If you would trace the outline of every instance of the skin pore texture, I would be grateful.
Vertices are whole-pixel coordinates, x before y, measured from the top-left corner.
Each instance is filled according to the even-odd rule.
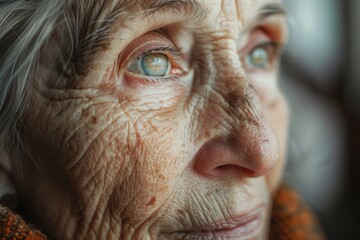
[[[278,52],[271,43],[283,44],[286,37],[285,17],[279,11],[272,15],[265,12],[267,6],[280,6],[280,1],[273,0],[117,1],[103,5],[106,10],[90,5],[88,15],[100,17],[119,7],[118,16],[111,26],[100,50],[84,52],[87,70],[75,77],[58,72],[54,66],[55,55],[51,48],[61,41],[56,35],[45,51],[45,59],[30,85],[28,107],[23,117],[22,135],[24,150],[21,156],[21,171],[13,171],[29,216],[53,239],[266,239],[272,196],[281,180],[286,148],[287,104],[277,84]],[[165,76],[147,76],[128,67],[144,55],[158,52],[170,60],[170,72]],[[259,45],[268,55],[268,64],[264,67],[254,65],[248,58]],[[238,229],[245,235],[228,230],[248,220],[255,226],[255,230]]]

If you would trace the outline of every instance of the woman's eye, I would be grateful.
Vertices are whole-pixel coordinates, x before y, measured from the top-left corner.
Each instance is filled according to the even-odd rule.
[[[151,53],[141,57],[135,61],[131,63],[129,67],[128,66],[128,71],[137,74],[145,75],[151,77],[160,77],[168,75],[171,69],[171,64],[169,59],[165,54],[159,53]]]
[[[260,47],[257,47],[249,53],[246,57],[246,63],[250,68],[254,68],[267,69],[269,66],[271,62],[270,61],[270,54],[266,48],[267,47],[262,46],[258,46]]]
[[[271,69],[279,58],[283,50],[283,45],[279,43],[273,42],[266,42],[266,43],[259,45],[249,52],[245,57],[245,63],[247,68],[251,70],[251,69],[256,70],[256,69],[261,70],[267,70]]]

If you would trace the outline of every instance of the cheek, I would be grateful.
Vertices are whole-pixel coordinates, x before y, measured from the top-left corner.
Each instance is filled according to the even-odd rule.
[[[183,170],[186,166],[189,157],[184,145],[179,136],[177,129],[174,125],[179,125],[172,120],[172,127],[163,126],[162,130],[157,130],[146,136],[141,140],[132,153],[129,160],[128,169],[124,169],[120,174],[122,175],[131,172],[125,181],[117,181],[114,189],[114,193],[110,199],[110,205],[111,211],[120,218],[127,218],[129,222],[135,224],[147,218],[160,209],[166,209],[165,205],[169,202],[169,197],[174,190],[174,188]],[[123,208],[119,207],[119,203],[123,203],[126,206],[125,213]]]
[[[271,192],[274,192],[280,184],[282,177],[286,161],[287,140],[288,120],[288,106],[286,101],[282,94],[278,92],[278,96],[275,99],[269,106],[269,108],[265,110],[265,114],[271,125],[278,139],[279,144],[280,148],[278,165],[271,170],[266,176],[267,183],[269,188]]]
[[[130,222],[135,223],[147,218],[167,202],[177,180],[190,159],[189,144],[182,132],[185,127],[177,107],[180,96],[172,97],[167,96],[159,97],[159,91],[149,92],[140,94],[132,94],[133,98],[124,99],[114,102],[98,98],[82,100],[71,100],[60,102],[54,102],[41,98],[33,99],[26,121],[27,136],[32,136],[36,141],[30,138],[27,142],[28,147],[36,158],[43,163],[47,171],[57,172],[57,174],[50,173],[47,182],[59,182],[59,188],[64,189],[76,197],[74,202],[79,208],[85,206],[84,213],[99,201],[109,204],[105,207],[117,218],[128,218]],[[60,186],[62,178],[67,180],[67,186]],[[47,149],[48,153],[44,154],[43,149]],[[134,96],[143,96],[138,98]]]

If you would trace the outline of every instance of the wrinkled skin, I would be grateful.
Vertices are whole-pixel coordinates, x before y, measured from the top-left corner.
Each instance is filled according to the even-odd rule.
[[[191,14],[182,16],[170,10],[145,20],[137,4],[128,10],[136,19],[120,24],[115,23],[111,30],[112,37],[109,45],[97,54],[90,71],[79,80],[75,80],[70,89],[52,88],[47,82],[54,73],[46,67],[40,70],[40,77],[34,80],[31,86],[28,110],[24,117],[23,138],[26,151],[21,155],[25,177],[16,177],[30,216],[52,236],[59,239],[182,239],[178,232],[190,232],[204,225],[227,220],[260,208],[261,214],[261,226],[254,239],[266,239],[272,195],[279,184],[283,168],[286,142],[287,108],[284,98],[277,85],[277,74],[278,64],[274,63],[269,69],[253,69],[246,65],[245,57],[259,39],[265,38],[282,43],[285,37],[284,16],[274,16],[248,28],[262,6],[276,0],[198,0],[199,4],[208,11],[199,19],[194,19]],[[173,79],[148,81],[127,70],[128,63],[152,43],[166,45],[170,41],[185,51],[177,67],[183,70]],[[148,32],[161,27],[167,34]],[[191,235],[188,239],[208,239]],[[266,33],[257,30],[261,27],[268,29]]]

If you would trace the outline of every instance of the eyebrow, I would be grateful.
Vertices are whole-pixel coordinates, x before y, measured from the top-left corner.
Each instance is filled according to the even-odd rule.
[[[260,16],[260,18],[267,18],[268,16],[275,15],[279,15],[277,14],[283,15],[287,15],[287,12],[283,5],[279,3],[270,3],[265,5],[258,11]]]
[[[208,12],[207,8],[196,0],[154,0],[146,4],[142,7],[142,11],[138,14],[146,18],[150,17],[155,14],[161,12],[167,11],[171,11],[178,15],[191,16],[191,18],[200,21],[205,18]],[[267,18],[276,15],[288,15],[283,5],[279,3],[270,3],[263,6],[257,11],[257,15],[254,20],[244,28],[250,28],[258,24],[263,21]],[[112,25],[122,19],[126,20],[133,16],[133,12],[128,12],[123,14],[119,11],[124,11],[125,7],[120,4],[112,10],[109,15],[107,13],[106,19],[102,22],[104,23],[99,32],[100,33],[104,31],[108,32]],[[95,37],[94,42],[99,42],[106,43],[107,34],[98,34]],[[126,0],[123,4],[129,3]]]
[[[282,16],[287,16],[287,12],[285,8],[282,4],[278,3],[268,3],[270,4],[266,4],[260,8],[257,12],[255,19],[244,27],[243,32],[245,32],[250,29],[258,25],[265,20],[270,17],[279,15]]]

